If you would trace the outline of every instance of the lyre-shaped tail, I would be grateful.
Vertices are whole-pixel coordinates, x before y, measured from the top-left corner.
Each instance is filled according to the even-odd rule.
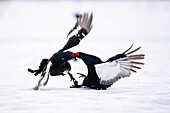
[[[119,59],[119,61],[122,65],[123,69],[124,67],[125,69],[130,71],[131,72],[136,72],[135,68],[136,69],[141,69],[141,67],[135,65],[144,65],[144,63],[137,61],[143,59],[144,59],[145,55],[146,54],[139,54],[131,55],[134,53],[138,51],[141,47],[139,47],[131,51],[130,51],[133,46],[133,45],[132,43],[131,47],[124,52],[123,53],[126,57]]]

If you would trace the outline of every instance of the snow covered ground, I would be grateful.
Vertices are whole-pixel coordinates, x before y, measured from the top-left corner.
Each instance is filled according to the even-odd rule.
[[[154,113],[170,113],[170,55],[169,51],[170,45],[170,1],[149,1],[151,2],[143,1],[129,1],[121,2],[117,1],[111,2],[85,2],[71,1],[67,2],[57,1],[28,1],[24,2],[20,1],[0,1],[0,77],[0,113],[83,113]],[[76,47],[70,50],[74,52],[81,51],[99,56],[101,59],[105,60],[114,55],[122,52],[126,49],[133,43],[135,47],[142,46],[140,53],[145,53],[147,58],[143,61],[145,64],[142,70],[139,70],[137,74],[133,74],[128,78],[121,79],[113,85],[107,90],[94,90],[82,88],[80,89],[70,89],[69,86],[71,85],[69,76],[51,77],[46,87],[41,88],[38,92],[32,89],[38,82],[39,76],[36,77],[27,72],[27,68],[37,69],[42,58],[48,58],[66,43],[66,36],[68,32],[74,25],[75,21],[74,14],[83,12],[84,11],[91,11],[94,13],[93,28],[89,35]],[[72,72],[81,84],[82,79],[79,79],[75,72],[87,73],[87,69],[80,59],[78,62],[69,61],[72,65]]]

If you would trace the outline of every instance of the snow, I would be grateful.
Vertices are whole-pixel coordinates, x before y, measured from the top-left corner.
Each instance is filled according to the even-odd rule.
[[[170,55],[169,51],[170,45],[170,1],[137,1],[139,2],[131,1],[122,1],[94,2],[58,1],[0,1],[0,57],[1,61],[0,66],[0,113],[55,113],[67,113],[85,113],[89,112],[94,113],[109,113],[113,112],[118,113],[141,113],[145,112],[150,113],[169,113],[170,109],[170,73],[169,69],[170,65]],[[73,84],[70,81],[69,76],[50,77],[47,86],[41,88],[37,92],[32,89],[37,83],[40,77],[38,76],[34,76],[30,73],[27,72],[27,68],[31,68],[36,69],[43,58],[49,58],[66,43],[66,36],[70,29],[74,26],[75,20],[73,16],[75,13],[85,11],[92,11],[94,16],[92,31],[87,36],[78,46],[69,50],[75,52],[81,51],[98,56],[103,60],[105,60],[112,56],[125,50],[134,42],[134,47],[143,46],[139,52],[147,55],[143,61],[145,64],[137,74],[133,74],[128,78],[124,78],[115,83],[107,90],[95,90],[82,88],[80,89],[73,89],[68,87]],[[87,73],[87,69],[81,60],[76,61],[78,62],[70,61],[72,68],[72,72],[80,84],[83,80],[76,75],[76,72]]]

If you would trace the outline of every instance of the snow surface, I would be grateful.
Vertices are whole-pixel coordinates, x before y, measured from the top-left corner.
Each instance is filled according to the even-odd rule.
[[[170,55],[169,51],[170,45],[170,1],[137,1],[139,2],[131,1],[121,2],[117,1],[111,2],[89,2],[71,1],[67,2],[57,1],[59,2],[51,1],[0,1],[0,70],[0,113],[83,113],[164,113],[170,113]],[[37,84],[40,76],[34,76],[30,73],[27,72],[27,68],[31,68],[36,69],[43,58],[48,58],[66,44],[66,36],[69,31],[74,25],[75,21],[74,14],[78,12],[79,13],[84,11],[91,11],[94,13],[93,28],[89,35],[76,47],[70,50],[74,52],[81,51],[98,56],[103,60],[105,60],[112,56],[125,50],[134,42],[135,47],[142,46],[140,53],[146,54],[143,69],[132,75],[128,78],[121,79],[113,85],[107,90],[94,90],[82,88],[80,89],[73,89],[69,88],[71,84],[69,76],[50,77],[48,85],[35,92],[32,88]],[[86,74],[87,70],[81,59],[76,62],[70,61],[72,68],[72,72],[80,84],[83,81],[74,73],[79,72]]]

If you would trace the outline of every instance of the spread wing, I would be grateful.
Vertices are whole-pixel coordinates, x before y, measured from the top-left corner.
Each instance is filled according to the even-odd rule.
[[[92,13],[88,14],[90,13],[84,13],[84,14],[79,16],[75,25],[73,28],[74,29],[71,29],[67,36],[68,40],[66,44],[61,51],[64,51],[78,45],[83,38],[91,31],[92,27],[93,14]]]
[[[139,65],[143,65],[145,64],[137,61],[143,59],[144,59],[145,54],[140,54],[132,55],[132,53],[133,53],[140,49],[141,47],[138,48],[130,52],[127,52],[132,48],[133,44],[129,49],[124,52],[124,53],[126,56],[122,58],[120,58],[111,62],[107,62],[100,64],[95,65],[97,74],[100,80],[100,84],[107,85],[111,85],[115,82],[119,80],[120,78],[129,77],[133,71],[135,74],[136,72],[135,68],[136,69],[141,69],[141,68],[137,66]]]

